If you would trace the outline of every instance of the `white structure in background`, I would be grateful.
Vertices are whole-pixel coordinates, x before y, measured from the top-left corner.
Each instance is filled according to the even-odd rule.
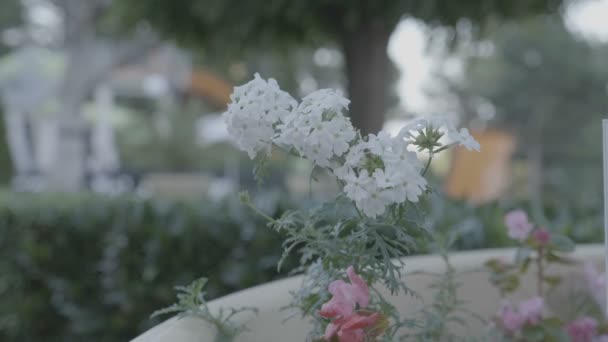
[[[113,69],[102,81],[96,83],[92,96],[92,103],[86,102],[80,105],[82,113],[72,121],[62,113],[58,95],[63,89],[63,80],[67,63],[64,52],[29,46],[18,49],[0,61],[0,101],[5,113],[4,117],[9,147],[15,171],[14,185],[17,190],[40,191],[53,188],[65,189],[57,184],[57,175],[65,173],[66,177],[82,178],[92,190],[105,193],[117,193],[133,188],[132,179],[120,174],[120,160],[115,141],[112,115],[117,109],[115,102],[116,97],[142,97],[154,99],[159,109],[158,117],[167,121],[165,109],[172,101],[172,94],[187,87],[189,83],[190,61],[181,51],[171,46],[163,46],[144,56],[137,63]],[[61,163],[69,153],[82,154],[83,158],[81,167],[63,169]],[[83,144],[72,144],[76,139],[65,139],[66,134],[83,134]],[[65,130],[66,119],[76,125],[74,130]],[[92,107],[93,116],[84,117],[85,107]]]
[[[200,146],[210,145],[218,143],[228,143],[236,146],[230,137],[224,120],[220,114],[211,114],[200,117],[197,122],[196,127],[196,141]]]
[[[608,119],[604,119],[602,122],[603,140],[602,138],[603,148],[603,179],[604,201],[604,261],[606,280],[607,285],[608,283]],[[605,311],[608,316],[608,286],[606,286],[606,300]]]
[[[92,124],[90,139],[90,149],[87,164],[87,168],[91,174],[90,185],[91,189],[97,192],[108,193],[119,193],[128,189],[128,181],[124,180],[117,176],[120,170],[119,155],[115,143],[114,134],[114,130],[111,124],[110,115],[114,109],[114,97],[113,90],[106,84],[99,85],[95,92],[95,110],[98,114]]]
[[[54,100],[59,81],[59,75],[64,71],[64,57],[60,54],[46,49],[29,46],[20,49],[0,61],[0,98],[5,112],[4,117],[9,148],[15,172],[14,185],[20,189],[33,190],[39,190],[45,188],[44,175],[52,161],[56,140],[57,128],[53,121],[53,111],[56,107]]]
[[[0,86],[9,130],[9,139],[17,173],[15,185],[25,190],[52,189],[67,191],[76,191],[82,189],[90,179],[89,155],[91,128],[84,118],[84,108],[99,86],[104,84],[112,71],[119,67],[147,56],[152,49],[159,46],[158,41],[149,29],[138,29],[126,39],[110,39],[98,30],[98,21],[109,8],[112,2],[105,0],[65,0],[61,1],[36,0],[23,2],[25,13],[23,27],[11,28],[13,46],[25,46],[3,61],[4,76]],[[107,129],[100,128],[94,134],[107,137],[96,139],[97,145],[109,142]],[[47,64],[50,57],[59,60],[60,67],[51,67]],[[105,154],[113,148],[104,147]],[[55,50],[44,50],[51,45]],[[107,161],[112,158],[101,158]]]
[[[196,128],[196,143],[202,146],[207,146],[220,143],[228,143],[234,145],[234,140],[230,138],[224,120],[220,114],[210,114],[202,117],[197,121]],[[224,158],[224,173],[223,177],[214,179],[210,184],[208,190],[208,196],[212,199],[218,200],[231,193],[238,191],[240,182],[240,169],[238,156],[232,155]]]

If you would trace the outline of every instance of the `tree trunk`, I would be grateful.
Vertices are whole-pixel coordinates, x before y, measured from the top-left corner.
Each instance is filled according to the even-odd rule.
[[[362,134],[376,133],[382,129],[384,121],[386,106],[389,60],[387,51],[388,41],[393,28],[379,18],[364,22],[355,29],[346,33],[343,39],[343,45],[348,83],[348,94],[351,101],[350,108],[350,115],[353,125],[361,130]]]

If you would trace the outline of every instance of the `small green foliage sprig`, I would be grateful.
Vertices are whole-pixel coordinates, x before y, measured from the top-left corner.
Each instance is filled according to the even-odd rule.
[[[537,295],[542,296],[549,290],[560,284],[561,280],[560,276],[546,273],[548,266],[552,264],[560,264],[569,265],[577,262],[566,255],[574,251],[575,247],[574,243],[567,237],[553,233],[550,242],[546,244],[540,244],[531,236],[524,240],[517,249],[514,263],[499,259],[490,259],[484,265],[491,271],[490,282],[499,289],[503,297],[514,292],[520,287],[521,281],[521,277],[528,272],[533,263],[536,267],[536,291]]]
[[[204,289],[208,280],[205,278],[200,278],[185,286],[176,286],[177,296],[177,302],[168,307],[155,311],[150,317],[168,314],[177,314],[177,317],[193,317],[201,319],[211,324],[218,330],[214,342],[232,342],[241,332],[246,331],[246,327],[232,322],[232,318],[240,313],[249,312],[257,313],[257,309],[249,307],[235,308],[220,308],[217,313],[212,313],[205,298],[205,294]]]
[[[441,258],[445,266],[445,271],[440,274],[421,271],[410,274],[423,274],[431,276],[433,279],[429,285],[430,289],[434,290],[434,295],[430,304],[426,305],[417,313],[415,318],[411,319],[416,324],[412,327],[407,327],[409,332],[401,336],[399,341],[413,341],[424,342],[439,341],[462,342],[476,342],[487,341],[487,335],[473,336],[469,331],[468,336],[461,336],[453,332],[451,328],[454,324],[468,328],[468,322],[475,320],[484,324],[488,321],[466,307],[467,302],[459,298],[459,291],[462,285],[458,277],[469,274],[458,273],[450,261],[448,253],[456,238],[457,233],[451,232],[445,235],[443,234],[434,234],[432,247]]]

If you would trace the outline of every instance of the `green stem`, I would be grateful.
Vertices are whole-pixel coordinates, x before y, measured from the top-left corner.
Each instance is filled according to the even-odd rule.
[[[433,153],[438,153],[443,151],[447,149],[456,145],[458,144],[456,143],[453,143],[443,146],[440,148],[434,151],[431,152]]]
[[[432,161],[434,155],[434,151],[430,151],[429,157],[426,164],[424,169],[422,173],[422,176],[424,176],[427,172],[429,168]]]
[[[543,283],[544,275],[543,252],[543,248],[539,247],[538,251],[538,255],[536,260],[537,268],[537,278],[538,276],[537,283],[537,290],[538,296],[543,297]]]
[[[351,201],[351,202],[356,210],[358,214],[361,219],[365,219],[364,215],[362,213],[357,207],[355,202]]]
[[[272,223],[276,223],[276,220],[263,212],[256,207],[249,201],[248,201],[244,203],[246,205],[256,213],[267,220]]]

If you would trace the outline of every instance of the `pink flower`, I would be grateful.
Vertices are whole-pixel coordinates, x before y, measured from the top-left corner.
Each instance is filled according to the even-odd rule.
[[[542,297],[537,296],[529,299],[518,304],[518,308],[519,314],[524,317],[525,322],[533,325],[538,323],[541,321],[544,308],[544,301]]]
[[[533,325],[537,324],[541,321],[544,308],[544,300],[540,297],[534,297],[519,303],[517,310],[508,302],[503,303],[503,305],[499,313],[499,319],[504,330],[509,333],[517,333],[524,325],[528,324]]]
[[[322,305],[319,315],[323,317],[333,319],[328,325],[325,332],[324,338],[329,341],[333,337],[337,335],[339,342],[363,342],[366,337],[366,333],[365,329],[374,325],[380,317],[379,313],[364,312],[362,311],[356,312],[357,308],[365,308],[369,303],[369,289],[367,284],[360,276],[355,273],[353,266],[347,268],[347,274],[350,281],[350,284],[340,280],[333,281],[328,288],[329,292],[332,294],[332,298],[326,303]]]
[[[333,295],[332,299],[323,305],[319,313],[323,317],[327,318],[340,317],[345,317],[352,314],[357,304],[364,309],[369,303],[369,289],[365,281],[360,276],[355,273],[353,266],[347,268],[347,274],[351,283],[350,285],[342,280],[333,281],[328,288],[329,292]]]
[[[545,228],[541,228],[536,230],[533,232],[533,238],[536,243],[541,246],[545,246],[549,243],[551,239],[551,235],[549,231]]]
[[[508,236],[513,239],[523,241],[528,237],[533,228],[533,226],[528,220],[527,214],[522,210],[515,210],[508,213],[505,217],[505,223],[508,229]]]
[[[379,320],[379,313],[374,313],[370,315],[361,315],[356,313],[345,318],[335,320],[328,325],[324,337],[326,340],[330,340],[333,336],[337,336],[340,342],[363,342],[365,337],[365,329],[374,325]]]
[[[566,332],[570,337],[572,342],[592,342],[597,333],[597,327],[598,323],[595,319],[588,317],[584,317],[578,319],[571,322],[566,325]]]
[[[593,264],[589,262],[585,264],[584,273],[584,277],[586,285],[591,294],[591,295],[598,304],[602,305],[605,303],[606,289],[606,277],[605,273],[599,273]]]
[[[499,318],[502,324],[502,326],[507,332],[514,333],[520,330],[524,324],[526,320],[526,318],[518,312],[514,310],[510,303],[505,303],[502,308],[499,314]]]
[[[608,342],[608,335],[602,335],[597,337],[596,337],[593,342]]]

